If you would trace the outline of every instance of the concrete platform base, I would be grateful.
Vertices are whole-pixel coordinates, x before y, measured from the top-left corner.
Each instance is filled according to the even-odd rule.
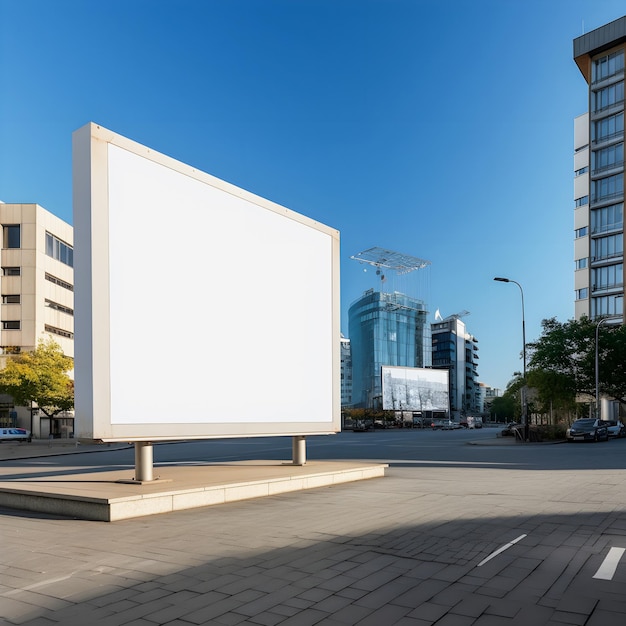
[[[133,484],[129,470],[101,471],[75,473],[68,467],[66,473],[43,476],[37,471],[13,480],[0,482],[0,506],[90,520],[111,522],[131,518],[226,503],[384,476],[386,464],[316,461],[308,462],[302,467],[278,461],[243,461],[234,463],[155,467],[155,481]]]

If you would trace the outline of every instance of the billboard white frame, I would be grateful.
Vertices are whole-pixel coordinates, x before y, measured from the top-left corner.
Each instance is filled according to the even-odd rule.
[[[83,439],[140,442],[180,439],[251,436],[328,434],[340,431],[340,348],[339,231],[241,189],[90,122],[73,134],[75,281],[75,347],[76,437]]]
[[[449,371],[441,369],[403,367],[396,366],[381,366],[383,410],[422,411],[445,411],[449,416],[450,412],[449,387]]]

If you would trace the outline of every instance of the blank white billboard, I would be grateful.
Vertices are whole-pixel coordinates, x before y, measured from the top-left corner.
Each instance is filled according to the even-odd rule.
[[[90,123],[73,134],[74,187],[76,437],[109,441],[150,441],[166,439],[244,436],[321,434],[340,431],[339,232]]]
[[[449,370],[387,366],[381,366],[382,382],[383,410],[428,411],[444,411],[449,412]]]

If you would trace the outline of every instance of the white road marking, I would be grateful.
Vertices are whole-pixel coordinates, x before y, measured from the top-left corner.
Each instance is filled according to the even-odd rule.
[[[612,580],[620,560],[626,549],[622,548],[612,547],[609,551],[602,564],[593,577],[594,579]]]
[[[477,567],[479,567],[483,565],[501,553],[514,545],[521,540],[527,536],[527,534],[523,534],[518,537],[500,548],[492,553],[478,564]]]

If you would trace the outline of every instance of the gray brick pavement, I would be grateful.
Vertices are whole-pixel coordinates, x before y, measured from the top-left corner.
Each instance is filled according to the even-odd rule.
[[[225,505],[105,524],[0,509],[0,534],[4,542],[0,572],[0,624],[131,626],[186,626],[196,624],[304,626],[308,625],[491,626],[556,624],[622,626],[626,623],[626,563],[620,563],[613,581],[591,579],[611,546],[626,547],[626,495],[615,489],[614,481],[626,479],[626,471],[565,471],[549,476],[548,472],[457,468],[390,468],[385,478]],[[528,536],[482,566],[476,567],[483,558],[523,533]],[[610,474],[612,489],[595,488]],[[579,487],[574,494],[567,488],[574,480]]]

